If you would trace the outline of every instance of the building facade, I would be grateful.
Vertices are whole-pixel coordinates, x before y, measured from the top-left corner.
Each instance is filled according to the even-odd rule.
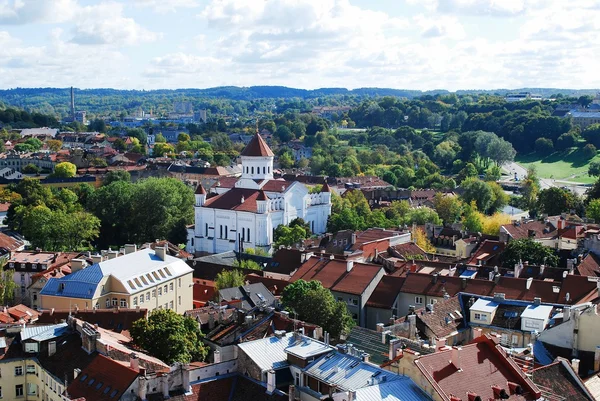
[[[195,226],[188,230],[187,251],[191,253],[201,252],[208,253],[217,253],[240,249],[240,241],[244,248],[259,248],[270,251],[276,226],[287,225],[296,218],[301,218],[309,224],[312,232],[318,234],[325,232],[328,218],[331,212],[331,191],[328,185],[324,185],[320,193],[310,193],[307,187],[299,182],[292,182],[273,178],[273,164],[274,154],[261,136],[257,133],[241,154],[242,166],[242,176],[230,187],[221,186],[218,182],[210,194],[200,185],[196,191],[195,218]]]

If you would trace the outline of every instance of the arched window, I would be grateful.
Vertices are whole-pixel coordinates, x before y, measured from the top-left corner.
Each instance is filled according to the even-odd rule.
[[[251,167],[251,174],[254,174],[254,167]]]
[[[263,166],[263,174],[266,174],[266,167]]]

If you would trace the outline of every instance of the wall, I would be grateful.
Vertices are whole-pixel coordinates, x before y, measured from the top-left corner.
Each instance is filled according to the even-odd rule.
[[[365,308],[366,312],[366,327],[372,330],[376,329],[378,323],[384,323],[384,324],[388,323],[391,317],[395,314],[392,309],[388,309],[378,308],[368,306]]]
[[[580,351],[595,352],[596,346],[600,345],[600,341],[598,337],[600,330],[600,317],[597,312],[595,305],[582,310],[573,310],[569,320],[551,328],[544,330],[539,336],[540,341],[563,348],[574,348]],[[576,337],[574,334],[578,328]]]
[[[238,360],[231,360],[223,362],[208,365],[198,368],[189,371],[190,381],[191,383],[208,378],[226,374],[236,372],[238,371]]]
[[[46,400],[46,395],[50,401],[63,401],[60,395],[65,387],[50,374],[43,369],[34,358],[23,359],[4,361],[0,361],[1,376],[0,377],[0,385],[2,389],[2,399],[9,400],[19,399],[20,400]],[[15,385],[23,385],[24,395],[22,398],[15,398]],[[35,395],[28,395],[28,384],[33,384],[37,387]],[[15,366],[22,366],[23,370],[23,375],[15,377],[14,370]],[[27,373],[27,365],[35,367],[35,373]]]
[[[360,325],[365,328],[367,323],[366,308],[366,304],[379,283],[385,272],[382,266],[377,274],[368,285],[363,292],[360,299]]]
[[[261,381],[265,381],[263,377],[262,371],[253,361],[242,349],[238,348],[238,360],[237,358],[238,366],[238,371],[240,374],[249,376],[256,380]]]
[[[444,299],[442,297],[438,297],[400,292],[398,296],[397,303],[397,316],[405,316],[409,311],[409,306],[412,305],[417,309],[424,307],[428,304],[435,303],[432,301],[438,302]],[[420,304],[416,304],[415,299],[418,296],[422,297],[424,303]]]

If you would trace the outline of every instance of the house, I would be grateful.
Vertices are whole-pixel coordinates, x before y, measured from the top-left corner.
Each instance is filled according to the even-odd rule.
[[[476,248],[475,252],[468,261],[467,263],[471,265],[475,265],[480,266],[484,265],[491,266],[501,266],[500,256],[506,247],[506,243],[503,242],[486,239]],[[467,257],[470,255],[466,255]]]
[[[378,228],[370,228],[366,230],[355,232],[351,230],[342,230],[328,237],[324,248],[326,253],[330,253],[347,256],[357,261],[364,262],[370,262],[377,259],[380,252],[385,252],[388,248],[411,242],[411,232],[402,232]]]
[[[57,324],[68,321],[70,316],[97,326],[106,330],[129,337],[129,331],[135,321],[147,318],[148,313],[147,309],[138,308],[134,309],[119,308],[105,309],[92,309],[85,310],[72,308],[72,309],[54,309],[38,311],[37,324]]]
[[[19,286],[16,290],[15,295],[15,299],[19,302],[32,306],[37,302],[37,293],[27,290],[33,283],[37,274],[46,270],[58,268],[69,264],[71,260],[78,257],[80,253],[63,253],[45,252],[38,250],[33,251],[22,251],[13,253],[6,263],[9,268],[14,269],[13,280]]]
[[[128,245],[124,256],[117,257],[117,251],[108,251],[108,260],[103,260],[102,256],[96,256],[96,262],[90,266],[83,260],[74,260],[78,263],[71,265],[72,273],[62,278],[50,278],[40,293],[40,306],[44,309],[64,309],[76,307],[83,309],[120,307],[124,308],[141,306],[150,312],[155,309],[171,309],[182,314],[193,306],[193,292],[192,269],[183,260],[168,255],[166,248],[147,249],[137,250],[136,245]]]
[[[310,194],[306,186],[298,182],[291,182],[273,179],[273,164],[274,154],[258,132],[241,153],[242,165],[242,174],[240,178],[231,183],[230,187],[222,186],[219,181],[210,194],[199,184],[195,194],[195,226],[188,230],[187,250],[191,253],[201,252],[216,253],[244,248],[259,248],[270,252],[274,230],[280,224],[286,225],[296,218],[301,218],[309,224],[313,233],[325,233],[328,216],[331,212],[331,189],[325,184],[320,193]]]
[[[345,303],[350,314],[359,326],[365,327],[367,323],[366,306],[368,300],[384,275],[384,270],[382,266],[357,262],[350,260],[342,261],[329,258],[325,259],[313,256],[302,265],[293,275],[290,280],[291,283],[301,279],[307,281],[317,280],[326,288],[328,288],[336,299]]]
[[[10,327],[16,325],[22,325],[37,322],[40,314],[36,311],[27,307],[27,306],[20,304],[10,307],[4,307],[0,312],[0,327]]]
[[[532,379],[535,383],[547,396],[552,394],[570,401],[596,401],[595,396],[586,386],[579,376],[577,371],[578,367],[578,362],[575,358],[573,364],[567,360],[559,357],[551,364],[534,369],[532,373]]]
[[[437,352],[422,356],[418,353],[404,352],[402,358],[397,361],[398,368],[423,388],[434,400],[445,401],[458,401],[493,400],[504,399],[518,401],[532,401],[540,399],[542,392],[531,379],[524,374],[521,369],[491,337],[483,335],[475,339],[473,343],[459,347],[443,347]]]
[[[263,283],[255,283],[237,287],[227,288],[219,290],[219,299],[227,303],[236,307],[237,309],[248,312],[257,307],[263,308],[274,307],[276,300],[272,293],[267,289]]]
[[[453,345],[466,343],[470,338],[470,333],[464,318],[460,300],[458,296],[454,296],[429,305],[425,308],[415,311],[416,321],[416,326],[420,337],[429,341],[430,344],[438,344],[442,343],[449,346]]]
[[[398,305],[397,306],[398,292],[404,283],[406,277],[397,277],[388,275],[384,275],[381,279],[369,298],[366,304],[366,311],[367,321],[365,327],[374,330],[379,322],[387,322],[391,319],[394,320],[397,315]]]
[[[537,339],[552,356],[560,356],[566,358],[576,358],[580,360],[580,364],[578,372],[581,376],[586,377],[592,372],[596,372],[600,371],[600,351],[597,334],[600,329],[600,316],[598,315],[597,306],[589,303],[585,303],[577,306],[564,306],[562,313],[562,321],[552,327],[548,328],[540,333]]]
[[[2,232],[0,232],[0,258],[10,259],[10,258],[15,252],[24,250],[25,245],[24,241],[15,237]],[[5,204],[0,204],[0,205],[7,205]],[[0,221],[2,218],[0,216]]]

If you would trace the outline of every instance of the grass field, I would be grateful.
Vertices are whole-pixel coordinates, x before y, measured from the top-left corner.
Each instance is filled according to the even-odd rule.
[[[539,177],[544,178],[549,178],[584,183],[593,183],[597,178],[591,177],[587,174],[589,164],[593,161],[600,161],[600,154],[591,159],[585,159],[580,148],[573,149],[561,152],[556,152],[544,158],[535,153],[524,155],[517,155],[514,161],[526,168],[531,166],[535,166]]]

